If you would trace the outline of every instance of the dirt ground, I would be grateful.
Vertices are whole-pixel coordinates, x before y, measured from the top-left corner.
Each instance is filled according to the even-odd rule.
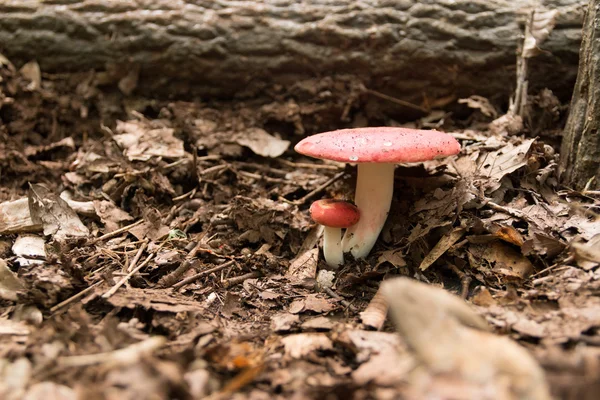
[[[508,338],[521,344],[543,368],[553,396],[563,399],[596,399],[600,390],[600,222],[600,191],[575,191],[558,184],[556,175],[560,134],[567,110],[548,90],[530,96],[524,121],[475,96],[447,111],[431,110],[410,123],[401,119],[403,108],[398,104],[398,119],[379,114],[377,105],[388,100],[361,93],[360,83],[343,76],[301,82],[290,88],[273,87],[260,99],[221,102],[204,99],[163,100],[122,95],[123,88],[103,84],[100,74],[44,74],[34,62],[17,71],[8,60],[0,57],[0,399],[197,399],[201,398],[266,399],[404,399],[521,398],[512,391],[510,360],[479,381],[466,372],[429,370],[386,318],[385,304],[377,297],[366,312],[382,281],[403,275],[464,297],[493,331],[481,341]],[[396,168],[393,210],[376,246],[365,260],[348,260],[329,283],[318,245],[321,231],[311,220],[307,211],[313,200],[330,197],[352,200],[356,170],[353,166],[307,158],[294,152],[293,145],[307,135],[341,127],[400,125],[452,132],[463,148],[459,156]],[[453,337],[450,330],[411,330],[426,344]],[[487,362],[476,338],[468,351],[448,347],[466,361]],[[433,308],[419,308],[417,303],[406,312],[429,316]]]

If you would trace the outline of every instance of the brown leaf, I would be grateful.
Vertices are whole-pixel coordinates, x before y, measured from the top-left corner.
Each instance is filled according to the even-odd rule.
[[[333,344],[329,338],[323,333],[301,333],[299,334],[289,335],[281,340],[284,346],[285,353],[293,358],[301,358],[317,350],[329,350],[333,349]]]
[[[183,141],[174,136],[174,129],[167,127],[156,121],[133,121],[117,121],[116,134],[113,138],[124,150],[126,156],[131,160],[148,161],[151,157],[179,158],[184,157]]]
[[[63,240],[70,237],[84,237],[89,236],[89,230],[81,221],[73,209],[69,206],[67,202],[51,192],[48,188],[40,184],[30,184],[28,196],[28,200],[32,221],[36,224],[43,224],[44,235],[52,235],[55,240]]]
[[[442,237],[429,253],[425,256],[419,267],[423,271],[427,269],[431,265],[458,241],[465,234],[466,230],[463,228],[456,228],[451,231]]]
[[[374,297],[371,300],[367,307],[364,311],[360,313],[360,317],[363,324],[374,329],[379,330],[381,329],[384,323],[387,316],[388,309],[388,305],[381,290],[378,290]]]
[[[495,241],[485,245],[479,245],[471,244],[469,247],[469,260],[472,267],[486,273],[490,271],[501,274],[507,277],[523,279],[531,275],[534,269],[533,264],[524,256],[509,246],[499,241]]]

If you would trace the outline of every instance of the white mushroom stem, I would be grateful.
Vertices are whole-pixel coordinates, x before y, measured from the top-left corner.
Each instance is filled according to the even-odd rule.
[[[366,257],[376,242],[388,216],[393,195],[395,164],[385,163],[358,163],[357,182],[355,196],[355,203],[361,214],[359,222],[355,225],[347,229],[342,242],[343,252],[351,252],[356,259]]]
[[[343,264],[342,237],[342,232],[341,228],[324,227],[323,240],[323,252],[325,260],[329,266],[336,268]]]

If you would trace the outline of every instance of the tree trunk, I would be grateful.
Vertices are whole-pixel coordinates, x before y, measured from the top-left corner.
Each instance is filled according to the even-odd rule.
[[[560,172],[563,183],[567,186],[578,189],[582,189],[590,179],[595,177],[591,187],[600,188],[600,41],[600,0],[590,0],[583,28],[583,37],[580,52],[579,70],[566,125],[561,149]]]
[[[516,50],[522,39],[523,23],[530,9],[539,5],[561,11],[556,27],[544,47],[549,52],[533,60],[529,80],[533,88],[547,87],[569,99],[576,75],[583,5],[581,0],[308,0],[301,2],[290,0],[241,1],[233,0],[140,0],[136,1],[72,0],[14,0],[0,5],[0,45],[5,56],[18,65],[36,58],[44,72],[109,71],[98,78],[105,83],[116,83],[130,71],[139,71],[138,93],[156,96],[191,96],[250,97],[272,85],[291,85],[301,80],[322,76],[348,75],[357,77],[370,88],[415,103],[460,97],[474,94],[507,98],[514,86]]]

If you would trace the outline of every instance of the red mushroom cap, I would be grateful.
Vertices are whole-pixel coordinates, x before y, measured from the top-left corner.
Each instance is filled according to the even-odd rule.
[[[310,208],[310,213],[313,220],[319,224],[327,227],[340,228],[347,228],[356,224],[360,218],[360,213],[358,208],[352,204],[343,200],[327,199],[314,201]]]
[[[296,152],[312,157],[337,161],[355,163],[396,163],[425,161],[456,154],[460,151],[460,145],[452,136],[445,133],[433,130],[423,130],[395,127],[370,127],[367,128],[344,129],[317,134],[304,139],[295,146]]]

